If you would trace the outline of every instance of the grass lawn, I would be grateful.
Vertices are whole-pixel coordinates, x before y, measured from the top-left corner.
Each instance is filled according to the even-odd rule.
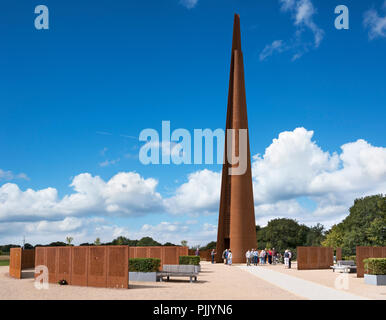
[[[9,260],[0,260],[0,266],[9,266]]]

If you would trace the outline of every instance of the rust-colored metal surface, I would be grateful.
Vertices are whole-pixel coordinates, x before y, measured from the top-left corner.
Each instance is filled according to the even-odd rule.
[[[157,258],[161,259],[161,264],[160,269],[162,269],[163,264],[179,264],[179,256],[184,256],[188,255],[188,247],[174,246],[151,246],[147,247],[130,247],[129,250],[130,258]]]
[[[249,137],[249,133],[247,130],[247,138],[246,155],[239,152],[239,129],[248,129],[246,98],[244,76],[243,55],[241,49],[240,15],[235,15],[234,22],[231,62],[227,111],[224,162],[222,170],[222,179],[219,214],[216,256],[216,261],[221,262],[224,249],[231,249],[234,263],[240,263],[245,261],[245,251],[257,247],[255,224],[254,204],[253,193],[251,167]],[[228,148],[233,149],[236,156],[241,157],[248,157],[235,164],[229,163],[226,156]],[[230,169],[235,170],[243,160],[246,164],[246,170],[244,174],[236,175],[230,175]],[[234,148],[228,146],[228,129],[235,129],[235,144]]]
[[[25,269],[34,268],[35,264],[35,250],[33,249],[23,249],[22,252],[22,264],[21,266],[22,270]]]
[[[128,247],[116,246],[106,246],[107,254],[107,287],[112,288],[128,288],[129,278],[128,279],[129,273],[128,274],[129,263],[129,254]]]
[[[35,264],[47,266],[49,273],[49,283],[55,283],[61,280],[66,280],[69,285],[101,287],[122,288],[128,288],[128,268],[129,250],[128,246],[84,246],[80,247],[72,246],[66,247],[42,247],[36,248],[35,259]]]
[[[71,260],[72,258],[71,271],[71,284],[79,286],[87,286],[88,280],[88,262],[89,246],[78,246],[76,247],[71,247],[72,255]]]
[[[342,248],[336,248],[336,258],[337,262],[338,260],[342,260]]]
[[[211,261],[211,251],[213,250],[202,250],[199,252],[200,260],[203,261]],[[188,254],[189,255],[194,256],[195,254],[195,250],[193,249],[189,249]]]
[[[357,246],[356,249],[356,257],[357,273],[357,277],[364,277],[364,265],[363,260],[369,258],[386,258],[386,247],[373,247]]]
[[[11,248],[10,251],[10,258],[9,271],[9,275],[14,278],[21,279],[22,261],[22,249],[20,248]]]
[[[327,247],[297,247],[297,270],[324,269],[329,269],[333,264],[333,255],[334,251],[333,248]]]

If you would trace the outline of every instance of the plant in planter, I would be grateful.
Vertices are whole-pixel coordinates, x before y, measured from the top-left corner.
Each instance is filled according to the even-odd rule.
[[[159,270],[161,260],[156,258],[133,258],[129,260],[129,277],[131,281],[150,281],[155,282],[157,279],[157,273]]]
[[[179,259],[179,264],[182,265],[195,265],[196,267],[197,272],[200,272],[201,270],[200,261],[200,257],[198,256],[180,256]]]
[[[364,274],[365,283],[367,284],[378,285],[386,285],[386,258],[369,258],[364,260],[365,276]]]

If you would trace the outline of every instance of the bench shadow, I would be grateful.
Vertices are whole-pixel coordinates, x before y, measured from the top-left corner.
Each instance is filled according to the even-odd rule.
[[[139,284],[130,284],[129,282],[129,289],[148,289],[161,288],[165,288],[162,286],[147,285]]]

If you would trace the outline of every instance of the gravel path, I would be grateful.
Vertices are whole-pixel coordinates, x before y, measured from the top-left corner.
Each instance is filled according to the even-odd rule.
[[[187,299],[200,300],[211,299],[216,300],[223,299],[236,300],[240,299],[257,300],[277,299],[284,300],[303,299],[261,279],[249,273],[242,270],[235,265],[230,267],[222,264],[211,264],[206,262],[202,262],[202,271],[199,276],[197,283],[189,283],[189,279],[177,278],[168,282],[155,283],[143,282],[130,282],[129,289],[112,289],[69,286],[60,286],[56,284],[50,284],[49,290],[39,290],[35,289],[32,277],[19,280],[8,277],[8,267],[0,267],[0,299],[93,299],[154,300],[164,300]]]

